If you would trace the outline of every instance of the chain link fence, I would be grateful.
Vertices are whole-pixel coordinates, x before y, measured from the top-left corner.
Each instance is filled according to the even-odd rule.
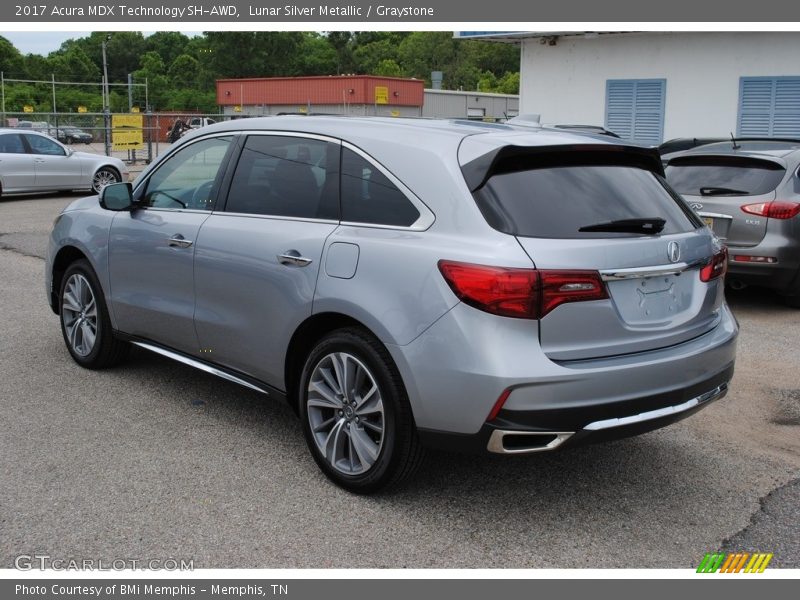
[[[150,162],[189,131],[217,122],[228,120],[236,116],[213,113],[180,112],[134,113],[88,113],[5,112],[0,115],[0,121],[3,127],[14,128],[24,131],[37,131],[52,137],[76,150],[114,156],[132,164]],[[142,145],[134,149],[125,148],[115,139],[114,116],[141,116],[141,127],[125,125],[117,128],[116,132],[141,132]]]

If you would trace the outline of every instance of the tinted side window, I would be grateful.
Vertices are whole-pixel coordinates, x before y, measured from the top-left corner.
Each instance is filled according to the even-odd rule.
[[[403,193],[380,171],[373,165],[351,150],[344,148],[342,152],[342,172],[341,193],[342,221],[397,226],[410,226],[420,217],[420,213]]]
[[[42,136],[34,135],[27,135],[26,138],[34,154],[47,155],[62,156],[66,155],[64,149],[54,141]]]
[[[338,220],[338,145],[319,140],[298,137],[263,135],[252,135],[247,139],[238,162],[231,185],[225,210],[229,212],[302,218],[313,218]]]
[[[557,238],[623,237],[640,234],[601,232],[579,232],[580,227],[617,220],[660,217],[666,220],[662,234],[670,234],[694,230],[696,226],[679,202],[653,173],[642,169],[624,166],[594,166],[590,165],[534,169],[495,174],[481,187],[474,192],[475,199],[488,223],[499,231],[524,237]]]
[[[19,135],[15,134],[7,134],[3,135],[0,135],[0,153],[24,154],[26,151],[21,139]]]
[[[774,191],[785,175],[785,170],[779,165],[770,161],[748,159],[709,158],[673,159],[665,170],[667,179],[671,186],[681,194],[696,195],[737,196],[765,194]]]
[[[145,207],[182,209],[211,210],[215,194],[215,183],[232,139],[231,137],[218,137],[195,142],[181,149],[165,161],[153,174],[147,182],[145,192],[139,203]]]

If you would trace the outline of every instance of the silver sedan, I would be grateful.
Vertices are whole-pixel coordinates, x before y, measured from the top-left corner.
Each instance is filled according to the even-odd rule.
[[[126,165],[119,159],[102,155],[74,151],[48,136],[34,131],[23,131],[16,129],[0,129],[0,195],[52,191],[91,190],[98,193],[108,184],[128,180],[129,174]]]

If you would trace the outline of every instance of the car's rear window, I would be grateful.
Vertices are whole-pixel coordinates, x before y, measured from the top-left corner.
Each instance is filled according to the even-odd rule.
[[[689,195],[739,196],[767,194],[774,191],[785,175],[785,169],[780,165],[771,161],[733,157],[687,157],[673,159],[665,169],[667,181],[679,193]]]
[[[639,234],[615,232],[580,232],[582,227],[619,220],[661,218],[666,221],[661,234],[671,234],[690,231],[698,227],[698,223],[682,200],[669,189],[660,177],[649,171],[637,167],[618,165],[572,165],[522,170],[494,174],[473,193],[476,201],[488,223],[499,231],[525,237],[552,238],[601,238],[634,236]]]

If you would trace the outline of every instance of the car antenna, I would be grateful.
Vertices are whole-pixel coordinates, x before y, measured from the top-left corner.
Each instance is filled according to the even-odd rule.
[[[741,148],[741,146],[737,144],[733,132],[731,132],[730,135],[731,135],[731,139],[733,144],[732,149],[736,150]]]

